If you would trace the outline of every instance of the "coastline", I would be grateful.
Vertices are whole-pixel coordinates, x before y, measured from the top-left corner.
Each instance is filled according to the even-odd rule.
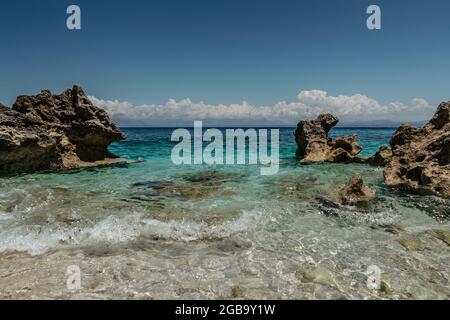
[[[97,124],[101,134],[95,137],[103,142],[99,152],[100,160],[84,161],[86,142],[95,141],[89,133],[73,135],[72,128],[80,125],[74,120],[61,127],[48,124],[56,143],[63,162],[55,158],[56,170],[36,170],[32,173],[1,176],[0,192],[0,299],[362,299],[445,299],[449,297],[450,200],[433,194],[419,195],[388,187],[383,172],[394,157],[388,152],[375,167],[364,163],[391,141],[403,130],[416,130],[418,141],[433,136],[436,141],[440,129],[388,129],[331,127],[338,121],[329,114],[314,121],[302,121],[297,128],[312,126],[312,130],[298,131],[295,138],[292,128],[280,128],[280,169],[275,176],[261,176],[258,165],[172,165],[171,154],[174,144],[171,140],[172,129],[136,128],[118,130],[111,122],[105,121],[118,139],[111,141],[110,131]],[[368,270],[375,265],[381,272],[382,289],[374,291],[367,287]],[[76,290],[67,289],[68,269],[74,265],[81,273],[81,287]],[[312,161],[306,166],[299,162],[308,153]],[[64,95],[79,94],[81,89],[73,89]],[[432,153],[429,159],[440,157],[440,153]],[[51,93],[43,92],[43,98],[49,99]],[[305,135],[307,143],[298,142]],[[407,152],[415,150],[406,145]],[[319,141],[320,148],[313,147]]]

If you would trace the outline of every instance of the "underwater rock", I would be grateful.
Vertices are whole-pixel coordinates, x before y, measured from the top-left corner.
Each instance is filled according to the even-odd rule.
[[[380,292],[385,295],[390,295],[394,293],[395,291],[392,286],[387,280],[383,279],[380,282]]]
[[[411,293],[408,294],[412,299],[417,300],[444,300],[448,299],[448,296],[444,294],[436,292],[436,291],[428,287],[419,287],[415,286],[410,289]]]
[[[413,195],[405,194],[400,190],[395,192],[395,194],[399,195],[399,202],[405,207],[419,210],[428,215],[437,221],[441,223],[445,223],[450,221],[450,198],[441,198],[431,195],[432,196],[420,195]]]
[[[312,177],[306,174],[294,175],[281,175],[272,180],[264,182],[267,186],[270,191],[270,195],[282,201],[303,201],[301,200],[309,201],[310,197],[310,191],[317,188],[323,186],[320,182],[317,177]]]
[[[393,154],[392,158],[388,160],[384,170],[384,177],[386,185],[408,191],[412,191],[421,194],[432,194],[450,198],[450,102],[445,102],[440,104],[434,116],[424,128],[415,128],[409,125],[403,125],[398,128],[391,139],[391,147]]]
[[[404,228],[398,225],[394,224],[380,224],[376,225],[373,225],[369,227],[374,230],[378,230],[380,229],[388,233],[397,235],[404,231]]]
[[[185,181],[192,183],[200,184],[205,185],[215,185],[222,184],[228,182],[240,182],[248,175],[234,172],[226,172],[214,170],[208,170],[204,171],[201,171],[182,175],[181,178]]]
[[[351,178],[346,184],[337,191],[336,200],[339,203],[343,205],[354,205],[359,206],[365,204],[374,198],[376,192],[365,185],[362,176],[356,175]]]
[[[148,188],[157,190],[161,190],[174,186],[174,183],[170,181],[144,181],[146,182],[141,182],[135,183],[130,186],[133,188]]]
[[[231,289],[231,297],[236,299],[239,298],[243,298],[245,296],[245,292],[243,288],[239,286],[233,286]]]
[[[55,216],[55,221],[63,223],[70,225],[76,223],[80,221],[80,219],[73,218],[69,217],[69,215],[64,212],[57,212]]]
[[[218,243],[216,247],[221,251],[224,252],[231,253],[229,252],[234,252],[242,250],[246,250],[250,248],[252,246],[251,243],[242,242],[242,241],[231,240],[227,239]]]
[[[135,200],[144,201],[148,202],[159,201],[163,198],[179,198],[185,200],[191,199],[192,200],[205,198],[217,193],[221,189],[217,186],[200,185],[196,184],[192,185],[185,184],[179,183],[181,184],[168,185],[164,187],[156,188],[147,188],[149,189],[138,192],[133,193],[130,199]]]
[[[331,200],[326,198],[326,197],[319,196],[314,199],[319,203],[319,205],[322,207],[328,209],[334,209],[336,210],[341,208],[341,206],[335,202]]]
[[[411,239],[401,239],[397,241],[408,251],[423,251],[427,248],[426,245],[426,244],[419,240]]]
[[[154,201],[159,201],[163,198],[178,198],[184,200],[197,200],[219,195],[224,196],[235,195],[234,189],[225,187],[222,185],[228,182],[239,181],[245,176],[241,174],[223,172],[212,170],[198,172],[190,173],[175,177],[173,181],[151,181],[134,183],[132,187],[139,190],[132,194],[130,199],[134,200],[151,202]]]
[[[114,246],[109,245],[105,243],[99,243],[94,245],[83,247],[82,250],[85,255],[89,257],[102,257],[109,256],[115,254],[118,250],[118,248]]]
[[[434,230],[430,232],[431,234],[431,235],[447,244],[449,247],[450,245],[450,232],[443,230]]]
[[[298,279],[305,283],[311,282],[326,285],[339,289],[342,287],[339,283],[335,274],[330,270],[326,268],[321,266],[312,267],[305,270],[297,271],[296,275]]]
[[[333,141],[328,135],[329,131],[339,122],[338,118],[330,114],[322,114],[315,120],[306,120],[300,121],[294,134],[298,148],[296,154],[297,159],[302,163],[325,162],[358,162],[363,161],[356,156],[363,150],[358,144],[356,135],[337,138]]]
[[[75,86],[59,95],[54,95],[46,90],[35,96],[19,96],[11,109],[0,104],[0,172],[8,173],[29,172],[41,170],[61,170],[112,164],[125,161],[110,154],[107,149],[112,142],[125,139],[124,135],[110,119],[105,111],[94,106],[79,86]]]
[[[366,163],[371,164],[369,165],[383,167],[389,162],[392,157],[392,151],[389,147],[385,146],[381,146],[377,152],[372,156],[366,159]]]

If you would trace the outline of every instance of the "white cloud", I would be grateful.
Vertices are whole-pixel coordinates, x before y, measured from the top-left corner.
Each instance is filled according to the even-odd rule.
[[[410,121],[426,120],[432,116],[435,108],[422,98],[414,98],[408,106],[398,101],[386,104],[382,104],[373,99],[361,94],[332,96],[321,90],[311,90],[309,91],[301,91],[297,96],[297,101],[291,102],[282,101],[270,106],[257,106],[244,102],[233,104],[209,104],[202,102],[192,102],[189,98],[178,101],[171,99],[165,104],[154,104],[134,105],[130,102],[114,100],[102,100],[93,96],[89,97],[95,105],[104,109],[121,125],[155,126],[170,125],[189,125],[195,120],[203,120],[208,124],[229,126],[234,124],[275,125],[296,125],[300,119],[311,119],[324,112],[328,112],[337,116],[343,121],[360,121],[377,120]]]

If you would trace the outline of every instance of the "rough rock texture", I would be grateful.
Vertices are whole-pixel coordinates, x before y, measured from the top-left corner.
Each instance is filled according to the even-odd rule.
[[[391,139],[391,146],[393,155],[386,165],[384,171],[385,183],[390,186],[396,187],[404,190],[413,191],[423,194],[434,194],[446,197],[450,197],[450,102],[440,104],[435,115],[424,128],[415,128],[409,125],[403,125],[398,128]]]
[[[296,155],[299,160],[303,163],[322,162],[361,162],[357,155],[361,152],[362,148],[358,145],[356,136],[347,136],[338,138],[333,140],[327,136],[329,132],[339,121],[336,117],[330,114],[322,114],[315,120],[308,120],[300,121],[295,132],[296,143],[298,147]]]
[[[365,161],[369,164],[373,166],[378,166],[383,167],[391,160],[392,156],[392,151],[389,147],[385,146],[381,146],[379,150],[372,156],[366,159]]]
[[[357,175],[352,177],[349,182],[339,189],[337,193],[337,202],[343,205],[358,205],[366,203],[375,197],[375,191],[366,186],[363,181],[362,177]]]
[[[35,96],[19,96],[11,109],[0,104],[0,171],[5,173],[28,172],[40,170],[53,170],[68,169],[112,163],[116,161],[115,157],[108,152],[107,148],[111,142],[125,139],[124,135],[110,119],[106,112],[94,106],[89,100],[79,86],[75,86],[59,95],[54,95],[46,90]]]

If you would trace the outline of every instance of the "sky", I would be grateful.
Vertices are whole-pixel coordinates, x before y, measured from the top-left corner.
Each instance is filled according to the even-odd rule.
[[[294,125],[302,118],[312,118],[322,112],[332,112],[345,121],[391,120],[410,121],[429,119],[441,101],[450,101],[450,2],[446,0],[415,1],[411,0],[304,0],[136,0],[120,1],[98,0],[18,0],[0,2],[0,102],[11,106],[17,95],[34,94],[45,88],[58,93],[76,83],[81,85],[95,104],[106,109],[121,126],[177,126],[199,120],[222,125]],[[81,8],[81,30],[69,31],[66,26],[66,8],[74,3]],[[372,4],[380,5],[382,16],[382,30],[368,30],[366,8]]]

